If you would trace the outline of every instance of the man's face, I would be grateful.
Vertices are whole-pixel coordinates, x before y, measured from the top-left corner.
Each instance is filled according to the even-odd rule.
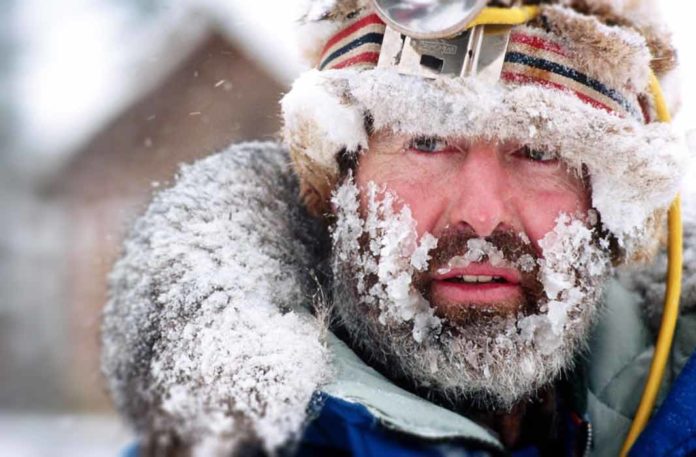
[[[439,316],[448,318],[451,323],[468,318],[484,310],[489,313],[512,314],[523,312],[525,304],[541,291],[534,289],[535,271],[521,271],[518,266],[486,259],[476,262],[456,261],[472,238],[491,238],[500,249],[517,258],[526,254],[538,257],[541,253],[539,241],[552,231],[561,213],[585,218],[590,207],[589,193],[581,178],[567,169],[556,157],[543,151],[534,151],[514,143],[498,143],[449,138],[413,137],[382,131],[372,136],[368,153],[361,156],[355,179],[358,188],[365,189],[370,181],[395,194],[401,204],[409,206],[419,236],[429,232],[440,240],[428,273],[419,276],[426,295]],[[363,212],[366,207],[366,195],[363,191],[361,201]]]
[[[332,232],[335,282],[334,291],[335,310],[354,343],[392,375],[453,401],[470,400],[504,410],[554,379],[571,364],[575,354],[583,346],[596,311],[602,285],[610,270],[608,244],[595,230],[596,222],[583,179],[570,171],[552,155],[515,144],[417,137],[377,132],[371,139],[369,150],[360,157],[355,176],[349,175],[332,195],[337,220]]]

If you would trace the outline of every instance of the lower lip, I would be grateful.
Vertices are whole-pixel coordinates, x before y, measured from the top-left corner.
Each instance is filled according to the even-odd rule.
[[[458,283],[442,280],[433,280],[431,292],[435,302],[444,302],[454,304],[460,303],[472,306],[480,305],[485,306],[495,305],[497,303],[508,303],[517,299],[521,296],[521,289],[519,284],[507,283]]]

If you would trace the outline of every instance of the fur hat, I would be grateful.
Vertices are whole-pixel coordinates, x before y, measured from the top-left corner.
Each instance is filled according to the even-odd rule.
[[[386,128],[410,135],[469,136],[500,140],[513,140],[558,154],[571,168],[589,170],[593,207],[599,212],[603,226],[614,235],[626,260],[651,258],[658,245],[667,208],[677,194],[687,150],[669,125],[657,121],[654,99],[650,89],[651,72],[662,80],[675,71],[676,59],[669,35],[657,18],[653,1],[632,0],[489,1],[489,6],[508,6],[512,3],[541,4],[539,16],[527,23],[513,27],[500,80],[493,85],[474,78],[459,77],[428,79],[400,74],[395,70],[375,66],[381,43],[371,42],[340,57],[338,64],[331,62],[349,31],[365,26],[373,34],[384,33],[384,25],[376,18],[370,0],[307,0],[300,23],[301,49],[313,68],[300,76],[283,99],[284,136],[300,181],[301,197],[312,214],[318,215],[328,212],[329,196],[339,177],[338,154],[358,154],[367,150],[370,130]],[[677,97],[669,87],[666,96],[675,110]],[[544,62],[545,69],[529,61]]]

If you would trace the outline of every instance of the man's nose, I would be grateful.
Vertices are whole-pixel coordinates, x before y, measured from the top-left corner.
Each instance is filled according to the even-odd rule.
[[[469,148],[460,164],[452,183],[452,191],[450,204],[449,221],[449,226],[469,226],[481,237],[489,236],[498,228],[510,228],[514,225],[509,210],[509,178],[500,160],[496,146],[488,143],[475,143]]]

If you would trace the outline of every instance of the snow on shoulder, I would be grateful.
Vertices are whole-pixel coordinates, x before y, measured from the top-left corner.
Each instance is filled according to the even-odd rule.
[[[309,312],[309,271],[314,262],[310,252],[311,238],[317,232],[297,202],[297,182],[288,169],[287,153],[275,144],[254,143],[236,146],[182,169],[175,186],[160,193],[134,227],[111,277],[110,299],[104,311],[102,364],[116,405],[132,422],[141,436],[153,437],[159,442],[142,444],[166,447],[174,437],[192,446],[193,454],[225,453],[251,443],[271,452],[298,434],[306,418],[306,408],[315,389],[328,380],[331,370],[322,337],[324,328]]]

